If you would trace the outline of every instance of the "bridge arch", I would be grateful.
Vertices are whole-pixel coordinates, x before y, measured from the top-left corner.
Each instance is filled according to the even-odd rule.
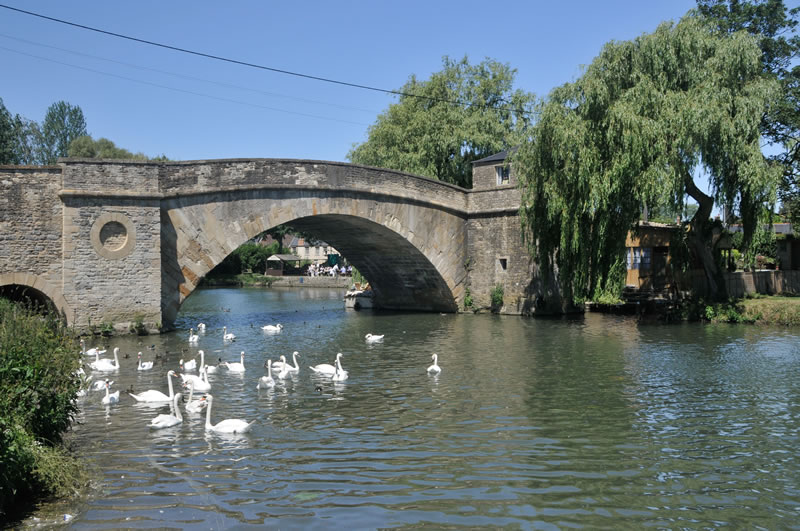
[[[31,298],[41,302],[46,302],[52,305],[63,319],[68,323],[72,323],[74,319],[74,313],[70,306],[59,289],[40,276],[29,273],[18,272],[16,273],[0,273],[0,292],[7,289],[18,287],[25,289],[32,290]]]
[[[252,237],[279,224],[287,224],[315,235],[333,245],[370,281],[376,296],[376,305],[381,308],[456,312],[465,288],[466,272],[463,266],[466,231],[464,215],[454,210],[405,197],[393,197],[371,191],[321,192],[305,188],[268,188],[237,190],[170,198],[162,202],[162,313],[167,324],[173,321],[182,303],[196,287],[202,278],[229,254]]]

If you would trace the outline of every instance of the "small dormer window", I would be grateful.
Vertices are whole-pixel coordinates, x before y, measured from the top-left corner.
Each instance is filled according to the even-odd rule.
[[[497,179],[497,184],[498,186],[510,184],[510,178],[509,167],[506,165],[503,166],[497,166],[495,167]]]

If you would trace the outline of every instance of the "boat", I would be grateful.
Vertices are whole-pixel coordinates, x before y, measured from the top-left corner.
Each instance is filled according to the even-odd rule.
[[[352,309],[357,310],[373,308],[373,299],[374,293],[367,285],[366,289],[361,289],[358,287],[352,288],[345,293],[344,300],[346,309]]]

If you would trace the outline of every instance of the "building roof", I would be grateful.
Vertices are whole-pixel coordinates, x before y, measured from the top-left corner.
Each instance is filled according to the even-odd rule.
[[[473,164],[495,162],[501,162],[505,160],[508,156],[509,150],[504,150],[484,158],[474,161],[473,160]],[[518,148],[514,147],[510,151],[515,152]]]
[[[291,254],[276,254],[270,256],[267,261],[293,262],[302,261],[301,257]]]

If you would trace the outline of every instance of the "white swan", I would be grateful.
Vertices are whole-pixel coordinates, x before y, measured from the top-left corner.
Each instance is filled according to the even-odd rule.
[[[200,372],[199,376],[192,375],[180,374],[181,378],[182,378],[184,387],[187,387],[191,384],[193,384],[195,389],[200,392],[206,392],[211,390],[211,386],[207,378],[207,374],[204,367]]]
[[[283,366],[280,368],[277,377],[282,380],[287,378],[290,374],[292,374],[290,370],[289,369],[290,365],[287,363],[285,363],[285,356],[282,355],[281,358],[284,362]],[[274,368],[274,363],[273,366]]]
[[[340,362],[337,356],[337,364],[335,373],[332,376],[332,380],[335,382],[341,382],[347,380],[349,376],[347,371],[343,370]]]
[[[120,365],[119,366],[118,356],[119,348],[115,347],[113,352],[114,356],[114,362],[109,359],[100,359],[98,354],[95,362],[91,363],[90,365],[94,370],[104,372],[115,371],[119,369]]]
[[[104,389],[106,385],[107,381],[109,386],[113,384],[115,382],[111,381],[110,383],[107,379],[105,380],[99,380],[92,383],[91,384],[90,389],[94,391],[98,391]],[[88,378],[91,379],[91,376]]]
[[[266,325],[261,328],[265,332],[274,334],[279,333],[280,333],[284,325],[278,324],[274,325]]]
[[[197,400],[193,400],[193,394],[195,389],[195,385],[193,381],[189,383],[189,387],[190,391],[188,400],[185,407],[188,412],[195,413],[200,412],[208,405],[204,396]]]
[[[226,327],[223,327],[223,340],[226,341],[231,341],[235,340],[236,336],[232,333],[228,333]]]
[[[337,353],[336,359],[333,365],[329,364],[321,364],[314,366],[309,367],[314,373],[325,376],[333,376],[337,369],[337,365],[341,366],[340,365],[340,359],[343,353],[339,352],[341,353]]]
[[[111,404],[118,403],[120,394],[119,390],[115,391],[114,393],[110,393],[110,384],[107,380],[105,384],[106,394],[102,399],[102,404]]]
[[[438,355],[434,353],[432,356],[433,364],[431,365],[427,368],[427,372],[431,374],[437,374],[441,372],[441,368],[437,365],[438,359]]]
[[[245,372],[244,360],[245,354],[243,350],[241,353],[241,362],[230,362],[226,363],[227,369],[231,372]]]
[[[293,357],[293,366],[288,364],[286,360],[285,356],[281,355],[280,360],[273,363],[272,368],[276,370],[283,370],[285,366],[289,372],[299,372],[299,366],[297,361],[298,351],[294,351],[292,355]]]
[[[384,335],[374,335],[370,333],[369,333],[365,335],[366,342],[370,343],[381,342],[382,342],[384,338]]]
[[[185,370],[195,370],[197,367],[197,363],[196,359],[192,359],[185,362],[182,358],[179,363],[182,369]]]
[[[178,402],[181,397],[181,392],[174,395],[171,405],[171,411],[175,414],[161,414],[152,419],[149,425],[151,428],[160,429],[174,426],[182,423],[183,419],[180,410],[178,406]]]
[[[266,360],[265,366],[268,370],[268,375],[263,376],[259,379],[259,383],[257,385],[257,389],[267,388],[271,388],[275,386],[275,382],[272,376],[271,367],[271,360]]]
[[[197,326],[199,332],[205,332],[206,328],[206,324],[204,323],[199,323]]]
[[[100,350],[96,348],[92,348],[87,350],[85,346],[85,342],[83,338],[81,338],[80,341],[82,353],[89,356],[98,356],[104,354],[107,350]]]
[[[148,390],[138,394],[130,393],[128,394],[138,402],[169,402],[173,399],[174,395],[173,387],[171,378],[176,375],[174,371],[170,370],[167,374],[168,385],[169,389],[169,396],[157,390]]]
[[[219,433],[244,433],[248,431],[255,422],[255,420],[249,423],[247,421],[238,419],[226,419],[212,426],[210,419],[211,417],[211,411],[213,400],[213,396],[209,394],[206,397],[208,404],[206,418],[205,429]]]
[[[138,352],[138,365],[137,370],[141,371],[153,369],[154,363],[153,361],[143,362],[142,361],[142,352]]]

